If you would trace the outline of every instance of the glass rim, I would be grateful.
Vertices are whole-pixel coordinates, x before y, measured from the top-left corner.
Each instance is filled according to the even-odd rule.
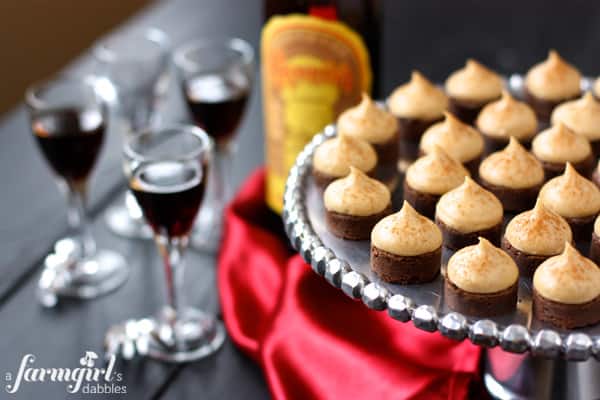
[[[133,160],[144,162],[171,161],[184,161],[193,159],[198,157],[203,153],[210,153],[214,146],[213,140],[204,130],[194,125],[175,123],[162,126],[158,128],[146,128],[135,132],[125,140],[123,151],[125,156]],[[164,135],[167,132],[175,132],[173,131],[189,133],[199,139],[202,145],[197,148],[193,149],[186,153],[170,156],[166,156],[150,157],[135,150],[130,144],[145,135],[158,136]]]
[[[173,60],[175,65],[180,68],[194,70],[196,63],[189,60],[187,54],[191,51],[207,48],[214,46],[221,46],[224,48],[238,52],[241,56],[244,65],[249,66],[254,62],[255,56],[255,52],[252,46],[246,40],[236,37],[228,37],[220,38],[204,38],[196,39],[186,42],[178,47],[174,51]]]
[[[40,97],[40,92],[52,85],[70,85],[89,88],[94,95],[100,99],[100,95],[97,93],[96,82],[96,76],[88,75],[82,77],[65,74],[60,74],[47,79],[36,81],[27,86],[25,93],[25,102],[27,106],[33,109],[47,109],[60,108],[47,103],[49,102]]]
[[[152,57],[139,56],[141,55],[135,52],[131,52],[124,56],[118,52],[109,48],[108,44],[110,35],[102,39],[95,44],[92,51],[95,58],[106,63],[113,63],[119,60],[146,60]],[[170,46],[169,36],[161,29],[154,27],[150,27],[139,31],[140,36],[149,42],[157,44],[163,54],[166,55]],[[111,37],[118,39],[118,35],[114,35]],[[126,32],[123,36],[127,36]]]

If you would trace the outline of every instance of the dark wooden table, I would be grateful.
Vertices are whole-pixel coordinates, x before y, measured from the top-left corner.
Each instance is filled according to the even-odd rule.
[[[36,354],[36,366],[74,368],[87,349],[101,354],[103,336],[109,326],[129,318],[149,315],[163,304],[163,274],[153,243],[119,238],[108,231],[101,216],[108,203],[120,200],[124,189],[120,160],[121,139],[116,131],[110,133],[91,184],[91,205],[95,220],[93,228],[100,246],[115,249],[126,255],[131,267],[131,276],[124,286],[110,295],[88,302],[63,302],[57,309],[47,310],[38,305],[35,295],[40,263],[54,241],[66,232],[65,201],[57,190],[51,174],[34,145],[24,107],[20,106],[0,120],[0,383],[0,398],[59,399],[67,397],[64,384],[25,384],[15,397],[4,392],[4,373],[16,371],[23,356],[28,353]],[[590,76],[600,74],[600,65],[596,55],[600,53],[600,7],[594,2],[574,1],[565,11],[565,3],[553,5],[539,0],[522,4],[516,1],[480,4],[465,0],[458,2],[385,2],[383,55],[383,93],[388,93],[394,86],[408,78],[411,69],[418,68],[434,79],[442,80],[448,72],[461,66],[467,56],[473,56],[502,72],[521,71],[544,57],[548,48],[555,47]],[[266,398],[269,394],[260,369],[227,341],[221,352],[209,360],[184,366],[176,366],[150,361],[133,361],[118,366],[125,378],[129,398],[202,399]],[[257,48],[262,20],[262,1],[256,0],[174,0],[153,5],[119,29],[123,31],[141,26],[156,26],[165,30],[175,45],[200,36],[238,36],[247,39]],[[261,107],[258,81],[239,136],[241,152],[235,161],[234,180],[237,185],[263,160]],[[186,295],[190,303],[213,311],[217,309],[214,257],[190,251],[187,260]],[[164,114],[167,119],[180,120],[184,109],[177,92],[173,90]],[[92,70],[89,54],[84,54],[69,67],[72,73],[85,74]]]

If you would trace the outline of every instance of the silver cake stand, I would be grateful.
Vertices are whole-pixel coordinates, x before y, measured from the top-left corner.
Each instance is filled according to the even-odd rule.
[[[442,274],[433,282],[420,285],[401,285],[384,283],[371,271],[369,263],[369,241],[345,241],[329,233],[325,226],[322,193],[315,187],[311,174],[312,159],[315,149],[326,139],[336,135],[335,125],[330,125],[314,137],[298,156],[288,176],[284,198],[283,218],[286,231],[293,246],[314,271],[351,298],[362,301],[366,307],[379,311],[386,311],[389,317],[404,323],[411,322],[418,328],[430,332],[439,331],[442,335],[458,341],[467,340],[485,348],[483,380],[490,394],[499,399],[600,399],[600,325],[574,330],[562,330],[537,320],[532,316],[531,280],[521,279],[519,285],[519,299],[517,308],[513,313],[490,319],[479,319],[451,311],[444,300],[443,277],[446,262],[450,255],[446,250],[443,255]],[[395,193],[395,199],[401,198],[401,193]]]

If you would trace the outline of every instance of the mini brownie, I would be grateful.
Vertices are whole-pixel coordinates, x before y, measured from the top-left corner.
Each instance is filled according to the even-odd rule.
[[[377,168],[374,176],[380,181],[385,183],[390,187],[394,187],[397,182],[398,174],[397,168],[398,162],[399,140],[398,121],[393,115],[375,103],[367,94],[363,93],[361,102],[356,106],[344,111],[339,117],[337,121],[337,130],[339,134],[355,138],[364,140],[371,144],[377,154]]]
[[[511,257],[502,250],[496,247],[484,238],[480,238],[479,243],[463,248],[450,257],[446,270],[445,289],[445,301],[450,309],[469,315],[484,317],[489,317],[509,313],[516,308],[518,289],[518,280],[519,274],[517,266]]]
[[[551,120],[554,125],[562,122],[576,133],[585,137],[590,142],[595,157],[600,156],[600,102],[595,99],[591,92],[587,92],[581,99],[566,102],[555,108],[552,114]]]
[[[443,195],[438,202],[436,209],[435,220],[443,233],[444,247],[454,250],[477,243],[480,236],[499,246],[501,237],[503,218],[503,211],[502,204],[494,194],[484,189],[467,176],[463,184]]]
[[[521,145],[516,138],[511,137],[508,146],[502,150],[491,154],[480,163],[479,174],[481,185],[494,194],[502,203],[504,210],[512,212],[519,212],[533,207],[540,189],[544,182],[544,171],[540,162]]]
[[[595,160],[593,152],[589,142],[584,136],[577,134],[561,122],[559,122],[550,128],[543,131],[535,137],[532,143],[532,152],[542,163],[547,180],[562,174],[566,163],[570,162],[577,171],[587,178],[591,177],[594,167]]]
[[[564,249],[564,242],[572,242],[572,234],[568,223],[559,215],[547,209],[538,201],[533,209],[522,213],[514,217],[507,225],[502,241],[502,247],[514,260],[519,267],[521,276],[532,277],[537,267],[548,258],[560,254]]]
[[[428,218],[433,219],[435,215],[435,207],[441,195],[463,184],[464,178],[470,174],[461,163],[451,157],[440,147],[436,145],[433,152],[420,158],[416,161],[407,169],[403,189],[404,199],[408,201],[418,212]]]
[[[401,161],[408,165],[419,156],[419,142],[424,132],[433,124],[443,119],[443,112],[448,108],[448,99],[444,92],[417,71],[413,71],[409,82],[396,88],[387,100],[387,106],[391,113],[398,119],[399,131],[399,153]]]
[[[535,318],[565,329],[572,329],[600,323],[600,269],[595,263],[581,255],[568,241],[562,254],[550,258],[543,262],[535,272],[533,279],[533,313]]]
[[[324,193],[325,218],[327,226],[330,232],[339,237],[351,240],[367,240],[374,225],[381,219],[391,213],[391,195],[388,188],[380,182],[369,177],[356,168],[350,166],[350,173],[347,177],[336,180],[327,186]]]
[[[545,184],[540,191],[539,195],[539,199],[545,207],[563,217],[570,225],[574,241],[589,241],[592,232],[595,219],[600,211],[600,190],[594,183],[578,174],[571,164],[568,162],[564,174],[552,179]]]
[[[532,67],[528,72],[525,79],[524,88],[524,95],[525,99],[531,106],[537,114],[539,119],[545,122],[549,121],[551,114],[555,107],[564,102],[578,98],[581,93],[581,75],[579,71],[560,57],[556,51],[550,50],[548,57],[546,60]]]
[[[313,163],[312,174],[316,184],[323,189],[332,182],[337,179],[349,175],[351,165],[372,176],[375,172],[377,161],[377,156],[372,146],[366,141],[342,135],[338,135],[337,137],[329,139],[321,144],[315,151],[313,158]]]
[[[441,263],[441,256],[442,236],[438,227],[430,220],[418,213],[405,201],[400,211],[384,218],[375,225],[371,234],[371,268],[383,281],[402,284],[413,284],[429,282],[439,274]]]
[[[420,144],[420,151],[422,155],[431,153],[436,145],[444,149],[446,153],[463,164],[474,178],[477,174],[479,164],[484,148],[484,144],[482,136],[476,129],[462,122],[453,115],[447,112],[444,113],[445,118],[443,122],[439,122],[433,125],[423,134]]]
[[[600,217],[597,217],[595,221],[591,239],[590,246],[590,257],[596,264],[600,263]]]
[[[501,99],[485,106],[477,118],[476,123],[477,129],[482,133],[485,143],[485,151],[487,155],[502,149],[508,144],[510,138],[513,137],[519,141],[525,148],[530,148],[531,142],[538,129],[538,122],[535,113],[531,107],[525,103],[514,99],[507,90],[503,90]]]
[[[485,105],[500,98],[503,85],[502,77],[473,59],[468,59],[464,67],[452,73],[447,79],[445,83],[445,89],[450,99],[449,106],[449,110],[466,124],[473,124],[477,116]]]

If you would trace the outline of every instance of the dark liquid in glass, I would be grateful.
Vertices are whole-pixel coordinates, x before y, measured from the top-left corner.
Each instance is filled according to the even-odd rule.
[[[184,82],[184,91],[189,109],[196,124],[207,132],[219,145],[227,143],[235,133],[241,119],[249,93],[249,83],[247,78],[239,76],[233,78],[216,74],[208,74],[194,77]]]
[[[70,183],[80,183],[87,178],[93,167],[100,151],[104,136],[105,126],[101,110],[89,110],[65,109],[36,116],[32,121],[32,130],[43,153],[54,171]]]
[[[191,229],[203,198],[205,187],[205,180],[200,164],[194,165],[170,161],[151,163],[141,167],[134,173],[130,183],[130,187],[146,219],[156,233],[174,237],[186,235]]]

